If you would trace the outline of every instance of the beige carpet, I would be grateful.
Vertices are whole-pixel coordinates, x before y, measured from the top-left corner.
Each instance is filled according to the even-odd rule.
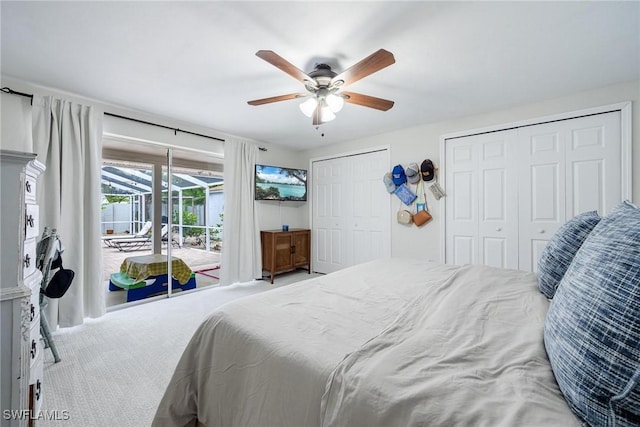
[[[266,280],[220,288],[212,287],[178,296],[109,312],[99,319],[90,319],[78,327],[61,329],[53,334],[62,361],[56,364],[49,349],[45,351],[44,393],[43,410],[45,414],[55,414],[67,420],[39,420],[38,426],[91,427],[140,427],[149,426],[156,409],[181,354],[196,328],[208,314],[221,305],[237,298],[265,291],[315,276],[302,271],[277,276],[273,286]]]

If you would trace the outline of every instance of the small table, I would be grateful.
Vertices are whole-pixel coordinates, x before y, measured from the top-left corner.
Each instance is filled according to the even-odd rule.
[[[168,273],[167,262],[167,256],[162,254],[151,254],[153,255],[136,256],[126,258],[120,268],[120,272],[124,273],[136,281],[141,281],[149,277],[154,276],[166,275]],[[189,281],[192,271],[182,259],[176,257],[172,257],[172,276],[176,278],[180,284],[184,285]]]

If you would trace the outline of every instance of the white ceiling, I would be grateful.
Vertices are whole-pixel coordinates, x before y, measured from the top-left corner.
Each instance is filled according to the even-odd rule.
[[[501,109],[640,78],[640,2],[398,2],[394,1],[332,2],[15,2],[1,1],[1,74],[114,104],[211,128],[222,132],[301,149],[350,140],[412,126]],[[304,91],[301,83],[254,55],[260,48],[274,51],[307,73],[321,60],[340,72],[382,47],[395,55],[396,63],[349,86],[347,90],[396,101],[387,113],[347,103],[336,119],[316,129],[297,107],[300,101],[292,100],[255,107],[247,105],[248,100]]]

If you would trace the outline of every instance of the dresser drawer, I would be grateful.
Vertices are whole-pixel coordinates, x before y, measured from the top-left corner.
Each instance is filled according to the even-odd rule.
[[[30,364],[33,366],[34,363],[38,358],[42,352],[43,348],[40,338],[40,326],[38,322],[38,324],[32,323],[30,330],[29,344],[29,356]]]
[[[43,354],[40,354],[31,367],[29,386],[31,396],[30,397],[30,402],[32,402],[32,409],[34,414],[39,414],[43,400]]]
[[[39,209],[38,205],[32,204],[26,204],[25,223],[25,239],[28,239],[36,237],[39,235]]]
[[[24,243],[24,251],[22,261],[23,272],[23,276],[25,279],[33,273],[36,269],[36,258],[37,242],[35,238],[28,239]]]
[[[40,320],[40,297],[39,292],[32,292],[29,305],[29,311],[30,329],[37,325],[39,328]]]
[[[26,203],[36,203],[36,188],[37,182],[35,177],[27,174],[25,178],[24,190],[25,198]]]
[[[28,311],[29,309],[30,328],[34,326],[35,324],[39,325],[40,321],[39,314],[40,316],[40,285],[42,276],[41,272],[38,270],[24,280],[24,284],[31,290],[31,294],[29,306]]]

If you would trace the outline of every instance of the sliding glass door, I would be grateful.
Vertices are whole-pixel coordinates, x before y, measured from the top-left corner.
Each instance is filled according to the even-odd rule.
[[[217,284],[219,276],[223,213],[223,180],[220,172],[207,163],[193,160],[195,153],[171,147],[168,151],[168,159],[163,175],[168,177],[163,193],[163,209],[169,219],[171,232],[163,251],[171,261],[169,268],[174,279],[172,285],[168,291],[169,295],[187,290],[198,289]]]
[[[128,143],[125,150],[106,149],[103,170],[103,198],[102,221],[104,273],[107,291],[107,306],[136,301],[147,301],[217,284],[222,240],[223,185],[221,159],[208,159],[205,155],[182,149]]]

